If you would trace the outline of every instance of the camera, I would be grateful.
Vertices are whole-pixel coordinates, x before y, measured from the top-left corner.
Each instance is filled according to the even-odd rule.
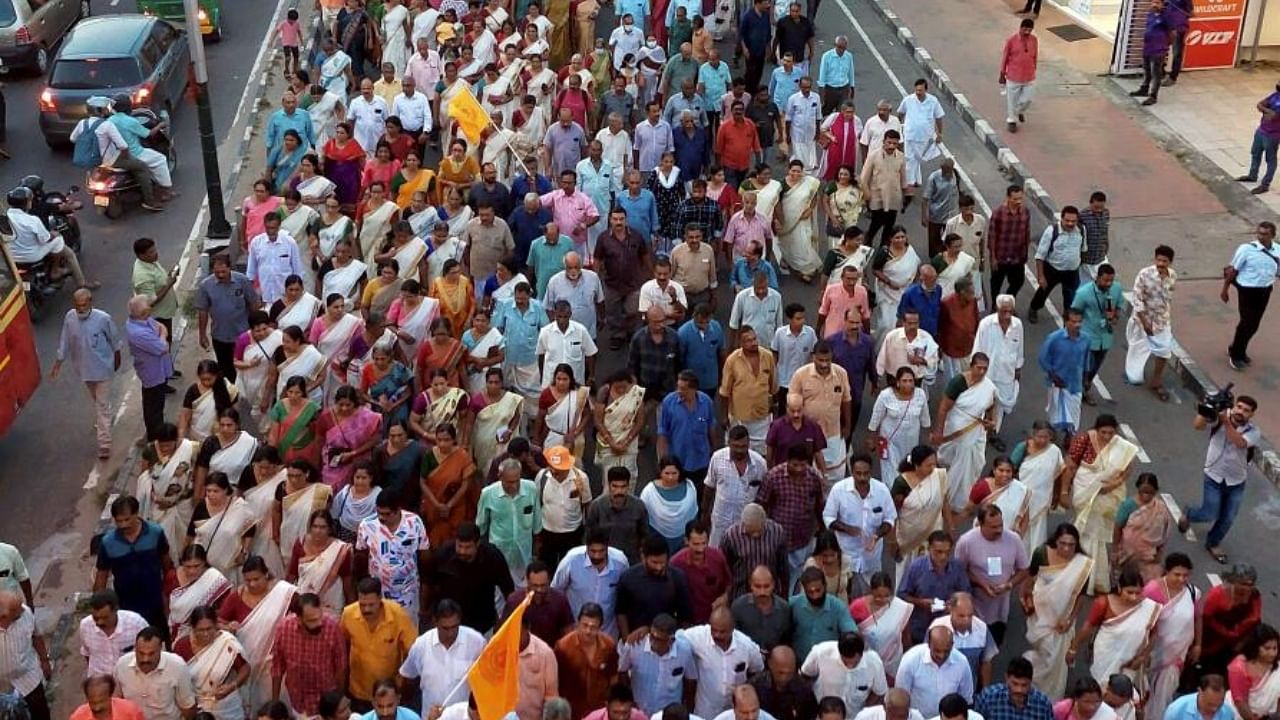
[[[1196,411],[1200,416],[1210,421],[1216,420],[1222,411],[1230,409],[1235,404],[1235,397],[1232,391],[1234,383],[1230,383],[1216,392],[1205,394],[1197,404]]]

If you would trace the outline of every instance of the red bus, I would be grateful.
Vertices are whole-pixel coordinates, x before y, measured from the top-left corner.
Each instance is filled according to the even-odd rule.
[[[6,432],[34,393],[40,382],[41,370],[36,350],[33,325],[29,315],[23,286],[6,243],[0,241],[0,436]]]

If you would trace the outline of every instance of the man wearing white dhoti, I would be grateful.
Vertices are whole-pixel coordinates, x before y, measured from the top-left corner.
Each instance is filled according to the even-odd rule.
[[[818,95],[812,91],[812,80],[806,76],[799,80],[799,91],[791,95],[787,100],[784,112],[791,148],[790,159],[802,161],[806,172],[812,173],[817,170],[819,158],[817,142],[817,129],[821,114],[821,101]]]
[[[1014,316],[1015,298],[1011,295],[1001,295],[996,298],[996,312],[983,318],[979,322],[974,344],[974,353],[984,353],[991,362],[986,376],[996,387],[999,407],[994,417],[995,424],[989,439],[996,451],[1003,451],[1004,444],[998,436],[1003,418],[1012,412],[1019,395],[1021,370],[1024,362],[1023,326],[1021,320]]]
[[[917,189],[921,183],[923,165],[941,155],[940,144],[942,137],[942,119],[945,113],[938,99],[928,92],[928,82],[924,79],[917,79],[914,84],[914,93],[905,97],[896,110],[903,125],[907,183]]]

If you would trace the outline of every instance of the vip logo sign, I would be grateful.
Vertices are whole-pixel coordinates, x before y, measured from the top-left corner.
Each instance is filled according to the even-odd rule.
[[[1188,70],[1229,67],[1235,66],[1242,17],[1237,17],[1192,18],[1186,42],[1184,68]]]
[[[1188,33],[1187,40],[1187,47],[1198,45],[1207,46],[1227,45],[1235,42],[1236,31],[1209,31],[1195,30]]]

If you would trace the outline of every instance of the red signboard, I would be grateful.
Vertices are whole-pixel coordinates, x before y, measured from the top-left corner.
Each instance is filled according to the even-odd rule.
[[[1195,13],[1191,20],[1187,37],[1183,67],[1188,70],[1233,67],[1236,61],[1246,4],[1245,0],[1195,0]]]

